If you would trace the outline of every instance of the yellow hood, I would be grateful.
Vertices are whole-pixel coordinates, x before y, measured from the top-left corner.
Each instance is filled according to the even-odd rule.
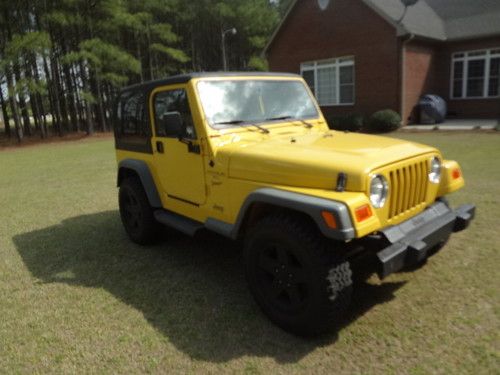
[[[310,188],[329,189],[335,188],[338,173],[343,172],[348,175],[346,190],[351,191],[366,191],[366,176],[372,171],[393,162],[418,156],[427,153],[438,152],[434,148],[398,139],[361,134],[331,131],[325,132],[276,137],[257,141],[243,140],[239,142],[227,144],[219,150],[229,161],[228,177],[267,183]]]

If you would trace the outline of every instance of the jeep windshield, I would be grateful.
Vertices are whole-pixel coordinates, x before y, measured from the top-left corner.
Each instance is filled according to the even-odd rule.
[[[210,125],[217,128],[234,126],[253,125],[260,123],[284,120],[297,120],[301,121],[318,117],[318,111],[312,98],[302,82],[295,80],[263,80],[249,79],[247,80],[214,80],[200,81],[197,87],[205,115]]]

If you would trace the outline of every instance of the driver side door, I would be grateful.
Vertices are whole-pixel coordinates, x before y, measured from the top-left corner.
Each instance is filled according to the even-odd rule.
[[[154,92],[152,99],[154,126],[153,146],[154,150],[154,163],[157,175],[160,179],[162,189],[161,194],[166,197],[197,206],[205,202],[206,194],[203,161],[200,149],[187,91],[185,85]],[[178,135],[179,123],[173,124],[172,118],[180,118],[181,131]]]

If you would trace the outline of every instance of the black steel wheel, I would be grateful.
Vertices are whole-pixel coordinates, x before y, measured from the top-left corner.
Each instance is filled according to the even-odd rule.
[[[258,251],[257,269],[258,277],[259,288],[268,300],[280,310],[286,312],[290,312],[297,311],[304,307],[307,300],[307,271],[299,255],[294,252],[292,248],[286,247],[283,243],[277,242],[264,244]]]
[[[349,263],[340,261],[339,249],[332,248],[332,244],[324,239],[313,222],[299,215],[282,213],[266,217],[256,224],[249,232],[245,240],[245,271],[249,287],[256,301],[263,311],[275,324],[292,333],[305,336],[329,332],[336,328],[335,324],[349,305],[352,292],[352,275]]]
[[[155,220],[152,207],[150,205],[141,183],[137,178],[127,178],[120,184],[119,197],[119,206],[121,219],[126,232],[133,242],[143,245],[152,243],[156,240],[159,230],[160,224]]]

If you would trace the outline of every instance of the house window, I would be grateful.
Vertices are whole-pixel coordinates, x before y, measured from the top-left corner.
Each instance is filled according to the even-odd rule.
[[[346,105],[350,105],[354,104],[354,97],[355,93],[354,86],[354,58],[349,57],[318,61],[301,63],[301,74],[316,97],[320,106]]]
[[[485,50],[456,53],[452,56],[452,71],[451,94],[451,98],[493,98],[500,97],[500,49]]]

